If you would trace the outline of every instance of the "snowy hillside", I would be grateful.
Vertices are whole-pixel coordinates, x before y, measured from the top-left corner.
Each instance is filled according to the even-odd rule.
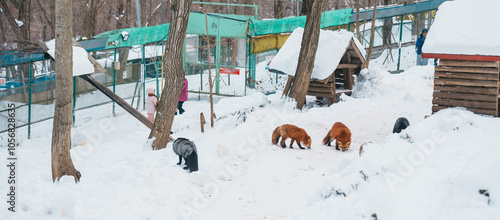
[[[75,184],[72,177],[63,177],[60,183],[53,184],[51,179],[50,158],[51,134],[23,142],[19,145],[18,209],[14,215],[1,210],[0,219],[57,219],[61,218],[78,219],[372,219],[373,213],[380,219],[497,219],[500,215],[500,174],[494,169],[500,165],[500,119],[476,115],[461,109],[447,109],[424,119],[431,112],[433,66],[411,68],[400,74],[391,74],[377,66],[363,71],[357,82],[352,97],[343,96],[341,101],[329,107],[314,105],[314,97],[308,97],[308,104],[303,111],[294,109],[295,103],[281,99],[281,94],[266,95],[257,92],[245,97],[222,98],[215,105],[217,117],[214,128],[207,128],[205,133],[200,133],[199,122],[200,111],[208,115],[209,105],[206,96],[190,95],[190,100],[184,104],[185,113],[175,117],[173,137],[185,137],[194,141],[198,148],[200,171],[188,173],[176,165],[177,159],[170,144],[164,150],[152,151],[148,145],[148,130],[131,116],[123,115],[83,123],[72,130],[74,146],[71,153],[75,167],[82,172],[81,183]],[[271,144],[271,132],[278,126],[285,123],[293,124],[305,129],[312,139],[312,150],[281,148]],[[322,139],[333,123],[341,120],[353,132],[351,148],[344,153],[320,144]],[[401,134],[390,134],[397,117],[407,117],[412,125]],[[488,190],[490,198],[480,194],[479,190]],[[0,176],[7,176],[6,169],[0,169]],[[0,158],[6,158],[4,150]],[[360,145],[364,150],[360,156]]]

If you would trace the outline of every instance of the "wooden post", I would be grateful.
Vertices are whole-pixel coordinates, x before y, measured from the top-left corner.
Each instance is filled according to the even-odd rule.
[[[204,124],[206,124],[206,121],[203,113],[200,113],[200,118],[201,132],[204,133]]]
[[[294,77],[289,75],[288,74],[288,79],[286,84],[284,88],[282,96],[284,95],[287,96],[291,85],[294,80]]]

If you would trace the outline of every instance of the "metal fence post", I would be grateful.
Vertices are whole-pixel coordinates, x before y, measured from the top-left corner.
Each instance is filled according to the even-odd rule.
[[[400,37],[398,45],[399,47],[399,51],[397,67],[397,71],[401,70],[400,69],[401,52],[402,42],[403,26],[403,15],[401,15],[400,18]]]
[[[77,81],[76,83],[77,77],[73,77],[73,109],[72,113],[73,121],[73,126],[75,126],[75,114],[76,98],[76,89]]]
[[[28,139],[31,139],[31,120],[32,96],[32,63],[29,63],[29,90],[28,107]]]
[[[216,88],[215,93],[218,94],[219,94],[220,84],[220,71],[219,67],[220,63],[220,48],[221,50],[220,44],[221,39],[219,33],[216,37],[216,50],[215,65],[216,71],[215,86]]]
[[[146,101],[145,100],[146,96],[145,91],[146,93],[145,82],[146,75],[145,72],[145,44],[143,44],[142,47],[142,58],[141,71],[141,75],[143,94],[143,110],[145,110]]]
[[[113,70],[113,93],[115,93],[116,81],[116,58],[117,50],[115,47],[114,51],[114,55]],[[112,112],[115,117],[115,101],[113,101]]]

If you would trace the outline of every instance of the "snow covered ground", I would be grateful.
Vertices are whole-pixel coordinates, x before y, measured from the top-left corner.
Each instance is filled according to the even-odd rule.
[[[198,148],[200,171],[189,174],[176,165],[177,161],[170,144],[164,150],[152,151],[147,142],[149,131],[130,115],[90,120],[72,129],[74,147],[71,151],[74,164],[82,174],[81,182],[76,185],[71,177],[63,177],[60,183],[51,182],[50,153],[51,134],[22,142],[17,149],[18,158],[17,211],[14,215],[6,210],[6,204],[1,210],[0,219],[191,219],[372,219],[373,213],[380,219],[498,219],[500,215],[500,173],[494,169],[500,165],[500,119],[472,114],[462,109],[450,109],[439,112],[425,119],[431,112],[433,66],[413,67],[400,74],[390,74],[381,66],[375,65],[359,77],[352,97],[342,96],[342,101],[329,107],[317,105],[311,96],[304,110],[294,109],[295,103],[282,99],[280,92],[267,96],[254,90],[246,97],[219,98],[215,105],[216,119],[214,128],[205,127],[206,133],[200,133],[199,113],[209,114],[209,103],[206,95],[190,94],[190,100],[184,104],[185,114],[176,116],[173,127],[174,137],[185,137],[194,141]],[[273,128],[285,123],[294,124],[305,129],[312,138],[312,150],[281,148],[270,143]],[[339,120],[349,127],[354,135],[350,151],[340,152],[319,143],[333,124]],[[391,134],[393,124],[398,117],[407,117],[412,126],[401,134]],[[6,149],[0,153],[0,163],[6,164]],[[490,197],[479,194],[481,189],[488,190]],[[6,169],[0,169],[0,176],[7,177]],[[6,190],[6,181],[0,181],[0,188]],[[360,145],[364,150],[360,156]]]

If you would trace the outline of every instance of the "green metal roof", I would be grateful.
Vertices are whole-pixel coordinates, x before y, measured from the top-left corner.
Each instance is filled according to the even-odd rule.
[[[210,36],[217,36],[231,38],[245,38],[246,36],[245,32],[246,32],[248,21],[250,20],[250,16],[240,15],[214,14],[207,14],[207,19],[203,13],[196,12],[192,12],[189,17],[189,21],[187,30],[187,34],[191,34],[206,35],[207,33],[206,28],[208,20],[208,32]]]
[[[254,20],[253,16],[237,15],[215,14],[209,13],[206,19],[204,14],[199,12],[191,12],[189,18],[187,30],[187,34],[207,35],[206,27],[208,21],[208,34],[211,36],[218,36],[228,38],[244,38],[248,35],[253,36],[257,36],[269,34],[286,33],[291,33],[296,27],[305,27],[306,16],[294,17],[269,20]],[[93,38],[107,38],[106,49],[111,49],[159,42],[167,39],[169,24],[165,24],[147,27],[119,29],[110,31],[98,35]],[[351,17],[352,9],[340,9],[342,10],[327,11],[322,14],[322,21],[321,28],[344,25],[349,23]],[[129,37],[127,41],[123,41],[121,34],[124,31],[129,33]],[[247,26],[249,31],[247,32]]]
[[[137,28],[131,28],[119,29],[106,32],[99,34],[93,38],[108,38],[106,46],[106,49],[112,49],[122,47],[127,47],[158,42],[166,40],[168,33],[169,23],[164,24],[153,26]],[[127,41],[123,41],[121,34],[124,31],[129,33],[129,37]]]
[[[287,33],[291,33],[295,29],[299,27],[304,27],[306,20],[306,16],[300,16],[298,17],[294,17],[278,19],[270,20],[258,20],[252,21],[250,28],[250,35],[255,36],[270,34]],[[350,21],[352,13],[352,8],[337,10],[327,11],[322,14],[321,23],[321,28],[337,26],[348,24]]]

